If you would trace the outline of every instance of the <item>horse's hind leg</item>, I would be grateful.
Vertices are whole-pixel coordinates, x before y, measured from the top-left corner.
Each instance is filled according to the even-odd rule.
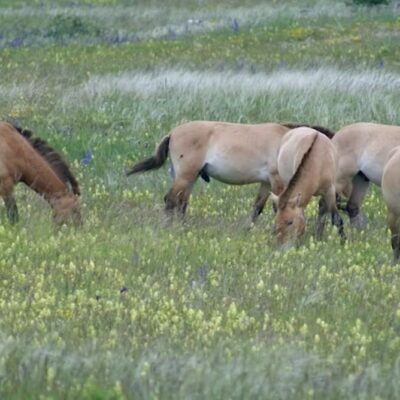
[[[349,216],[351,225],[355,227],[356,221],[357,222],[360,210],[360,207],[367,193],[369,185],[369,181],[367,177],[360,173],[353,178],[352,187],[352,191],[346,206],[346,211]]]
[[[176,177],[173,185],[164,198],[165,204],[165,209],[167,216],[171,217],[176,209],[180,215],[183,217],[186,211],[190,195],[195,181],[198,175],[198,172],[195,174],[188,175],[184,177]]]
[[[3,180],[0,185],[0,196],[3,198],[5,205],[8,219],[12,225],[13,224],[17,223],[19,219],[18,210],[17,206],[16,201],[13,195],[13,182],[10,180]]]
[[[255,202],[253,206],[253,209],[251,219],[251,220],[254,224],[257,218],[262,212],[264,208],[266,202],[269,196],[271,187],[270,187],[269,183],[265,182],[262,182],[259,188]]]
[[[398,216],[394,213],[390,211],[389,210],[388,217],[388,223],[391,233],[391,244],[393,251],[394,259],[396,262],[399,258],[400,254],[400,241],[398,223]]]
[[[347,238],[344,229],[344,224],[343,220],[340,215],[337,209],[335,207],[335,209],[331,211],[331,220],[332,224],[336,226],[338,229],[339,234],[341,238],[341,242],[343,245]]]

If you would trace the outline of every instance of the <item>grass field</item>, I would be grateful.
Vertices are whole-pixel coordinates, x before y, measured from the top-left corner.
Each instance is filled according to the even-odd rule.
[[[257,186],[233,187],[214,181],[196,183],[185,224],[164,225],[163,197],[172,181],[167,167],[158,171],[125,178],[124,168],[152,153],[157,142],[175,125],[198,119],[251,123],[289,121],[324,125],[334,130],[355,121],[370,121],[400,125],[400,7],[397,0],[383,7],[357,7],[345,1],[312,0],[290,1],[232,0],[223,4],[215,0],[156,0],[40,1],[0,0],[0,118],[30,129],[59,149],[70,163],[82,187],[83,228],[77,231],[68,227],[55,230],[47,203],[21,184],[16,192],[21,218],[14,228],[7,223],[4,207],[0,208],[0,399],[393,399],[400,398],[400,267],[393,264],[386,222],[386,212],[379,190],[373,187],[362,209],[368,220],[364,230],[350,230],[346,219],[349,242],[341,247],[336,231],[329,227],[323,242],[316,242],[313,235],[317,205],[314,201],[307,209],[308,227],[299,247],[279,253],[272,233],[273,213],[269,205],[256,226],[249,229],[249,218]],[[87,151],[94,155],[89,162],[82,162]]]

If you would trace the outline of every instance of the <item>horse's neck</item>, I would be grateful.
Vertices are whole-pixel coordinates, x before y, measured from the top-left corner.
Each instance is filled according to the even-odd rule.
[[[313,174],[309,174],[308,168],[310,163],[306,163],[298,179],[294,184],[291,190],[292,196],[290,197],[295,197],[301,195],[299,203],[300,207],[305,208],[311,199],[313,195],[313,183],[310,177]]]
[[[63,195],[67,192],[67,187],[56,174],[47,162],[39,155],[38,155],[32,150],[34,153],[27,155],[24,159],[20,167],[21,179],[19,179],[50,202],[52,199],[57,198]]]

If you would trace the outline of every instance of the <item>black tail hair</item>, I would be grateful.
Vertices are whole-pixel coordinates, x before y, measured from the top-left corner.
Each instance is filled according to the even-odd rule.
[[[170,135],[165,136],[157,147],[154,155],[136,164],[129,170],[126,173],[127,176],[136,173],[159,168],[163,165],[166,160],[168,156],[169,148]]]
[[[316,125],[301,124],[295,123],[283,123],[282,125],[291,129],[297,128],[300,127],[308,127],[316,130],[322,133],[330,139],[332,139],[335,133],[328,128],[322,126]]]

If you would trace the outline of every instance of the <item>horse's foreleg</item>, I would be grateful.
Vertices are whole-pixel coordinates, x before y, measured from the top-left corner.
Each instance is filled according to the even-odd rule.
[[[13,224],[17,223],[19,219],[18,210],[15,198],[12,196],[4,199],[7,213],[7,216],[11,224]]]
[[[254,224],[259,215],[261,214],[264,208],[266,202],[269,196],[271,187],[269,183],[263,182],[262,182],[259,188],[255,202],[253,206],[253,210],[251,218],[251,220]]]
[[[390,211],[388,213],[388,223],[391,233],[391,244],[393,251],[394,259],[396,262],[399,258],[400,254],[400,242],[399,233],[398,220],[398,216],[394,213]]]
[[[321,240],[323,235],[324,230],[326,221],[326,217],[328,210],[328,208],[326,200],[322,196],[319,201],[318,215],[317,219],[316,236],[318,240]]]
[[[353,178],[352,187],[352,191],[346,206],[346,211],[349,216],[351,225],[355,227],[356,221],[357,222],[360,210],[360,207],[367,193],[369,185],[369,180],[364,175],[358,174]]]
[[[279,195],[284,189],[284,182],[283,184],[282,180],[277,171],[273,172],[271,172],[271,189],[274,194]]]
[[[13,195],[14,183],[11,179],[2,179],[0,185],[0,195],[3,199],[5,204],[7,216],[11,224],[17,223],[19,218],[18,214],[18,210],[17,206],[16,201]]]
[[[285,186],[282,180],[277,171],[273,172],[271,172],[271,190],[274,194],[279,195],[284,191]],[[272,206],[275,214],[277,213],[277,203],[276,205],[274,201]]]

